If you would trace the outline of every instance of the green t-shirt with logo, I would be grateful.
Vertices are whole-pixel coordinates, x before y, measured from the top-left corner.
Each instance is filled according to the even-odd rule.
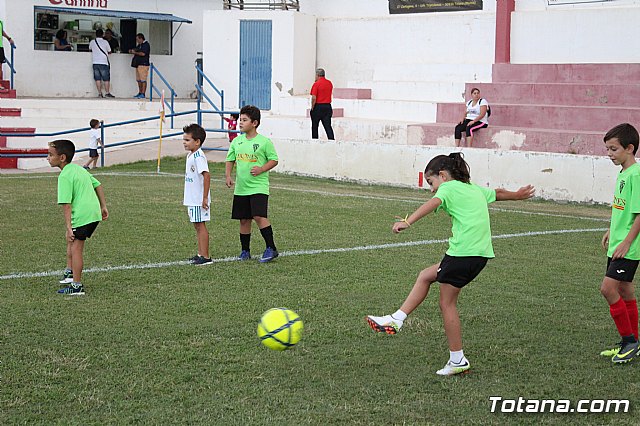
[[[618,175],[616,182],[616,186],[613,200],[609,240],[608,257],[611,257],[616,248],[627,236],[634,222],[636,215],[640,213],[640,164],[634,163],[633,165],[622,171]],[[631,245],[629,250],[625,258],[632,260],[640,260],[640,238],[636,238]]]
[[[225,161],[235,161],[236,165],[236,180],[234,194],[242,196],[248,195],[261,194],[269,195],[269,173],[265,172],[257,176],[252,176],[250,172],[252,168],[256,166],[260,167],[271,160],[278,161],[278,156],[271,140],[263,135],[258,134],[252,140],[247,139],[246,134],[241,134],[232,141]]]
[[[434,197],[439,198],[442,202],[436,211],[443,210],[452,217],[452,236],[449,240],[449,248],[445,254],[458,257],[469,256],[479,256],[489,258],[495,257],[492,246],[490,222],[488,208],[488,203],[496,201],[496,190],[481,187],[472,183],[468,184],[457,180],[453,180],[441,183]]]
[[[94,222],[101,221],[102,218],[100,205],[98,197],[95,191],[96,187],[100,186],[100,182],[91,175],[87,170],[76,164],[70,163],[63,168],[58,178],[58,204],[71,204],[72,208],[71,220],[73,229]]]
[[[3,22],[4,21],[0,20],[0,48],[3,48],[3,40],[4,36],[2,35],[3,33]]]

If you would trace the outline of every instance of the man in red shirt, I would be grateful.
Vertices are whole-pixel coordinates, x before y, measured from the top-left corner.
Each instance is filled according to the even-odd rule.
[[[312,124],[312,139],[318,139],[318,130],[319,124],[321,121],[329,140],[334,140],[334,134],[331,126],[332,110],[331,102],[333,86],[330,80],[326,79],[324,69],[318,68],[316,71],[316,78],[311,90],[311,109],[310,113]]]

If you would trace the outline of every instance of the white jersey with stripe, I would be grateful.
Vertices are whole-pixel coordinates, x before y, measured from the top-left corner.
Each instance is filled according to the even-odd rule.
[[[188,206],[201,206],[203,198],[204,184],[203,172],[209,172],[207,159],[202,150],[199,149],[194,152],[188,154],[186,159],[185,178],[183,205]],[[207,195],[207,204],[210,205],[210,191]]]

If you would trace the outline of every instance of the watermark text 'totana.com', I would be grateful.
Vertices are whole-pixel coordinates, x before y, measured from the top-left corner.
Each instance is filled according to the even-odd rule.
[[[499,412],[500,413],[628,413],[630,407],[629,400],[578,400],[574,405],[570,400],[562,399],[555,400],[539,399],[526,399],[522,397],[518,397],[518,399],[505,399],[499,396],[490,396],[491,408],[490,406],[491,413]]]

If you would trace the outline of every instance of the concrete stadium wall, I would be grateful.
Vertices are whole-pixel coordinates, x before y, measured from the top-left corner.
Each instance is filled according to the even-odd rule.
[[[516,10],[512,15],[511,46],[511,63],[541,63],[548,64],[571,63],[635,63],[639,61],[637,52],[640,51],[640,37],[638,37],[637,24],[640,19],[640,0],[618,0],[603,2],[566,5],[548,5],[546,0],[516,1]]]
[[[549,200],[579,202],[610,203],[618,169],[607,157],[546,153],[466,148],[462,151],[471,169],[472,181],[480,185],[496,188],[516,189],[529,183],[536,187],[536,196]],[[361,182],[411,187],[417,186],[419,172],[423,171],[428,161],[436,155],[452,153],[455,149],[442,147],[359,143],[273,138],[280,160],[277,172]]]
[[[203,29],[203,61],[205,73],[217,87],[225,90],[225,109],[237,109],[239,100],[240,56],[240,20],[272,20],[272,84],[271,91],[272,107],[278,105],[281,98],[288,98],[295,95],[308,94],[315,77],[316,31],[316,17],[291,11],[206,11],[203,19],[207,24]],[[216,102],[220,97],[209,91],[212,100]]]
[[[16,71],[15,82],[19,96],[48,97],[95,97],[97,93],[93,79],[91,52],[62,52],[34,50],[34,6],[50,6],[49,1],[35,0],[0,0],[0,17],[4,22],[6,31],[15,41],[17,48],[15,52]],[[108,0],[109,10],[132,10],[146,12],[168,13],[191,20],[193,24],[183,24],[178,31],[178,24],[173,24],[173,55],[152,55],[151,60],[172,85],[180,97],[186,98],[195,90],[196,74],[194,66],[197,55],[202,49],[203,11],[207,9],[222,9],[222,2],[213,2],[209,0],[196,0],[167,2],[154,0],[136,0],[135,3],[127,0]],[[137,92],[134,71],[130,64],[132,55],[128,54],[110,54],[112,92],[118,97],[130,97]],[[145,34],[150,44],[154,43],[152,38]],[[3,69],[8,76],[8,66]],[[106,22],[110,18],[105,18],[101,21]],[[60,6],[65,7],[64,1]]]

